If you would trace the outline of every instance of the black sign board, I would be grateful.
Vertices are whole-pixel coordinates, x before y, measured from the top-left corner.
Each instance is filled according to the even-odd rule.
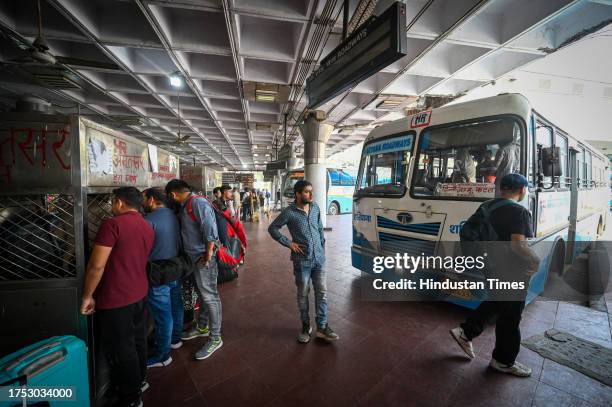
[[[340,93],[357,84],[406,55],[407,51],[406,24],[406,15],[405,4],[396,2],[379,16],[372,17],[368,20],[321,61],[320,67],[310,75],[306,82],[306,91],[309,99],[308,108],[315,108],[336,96]]]
[[[275,161],[267,164],[266,165],[266,171],[279,170],[285,170],[287,167],[287,161]]]

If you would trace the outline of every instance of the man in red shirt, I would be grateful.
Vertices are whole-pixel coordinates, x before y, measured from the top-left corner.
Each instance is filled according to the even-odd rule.
[[[112,205],[113,217],[106,220],[100,226],[87,268],[82,298],[81,313],[89,316],[95,311],[104,352],[110,355],[109,363],[111,367],[113,378],[120,394],[122,405],[129,406],[141,406],[141,386],[144,382],[146,373],[146,333],[145,300],[148,290],[148,282],[146,272],[146,265],[154,243],[154,230],[138,211],[144,202],[141,193],[135,187],[123,187],[113,190]]]

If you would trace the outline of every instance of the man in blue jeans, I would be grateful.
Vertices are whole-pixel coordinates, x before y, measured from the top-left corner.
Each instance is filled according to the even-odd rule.
[[[168,283],[149,287],[148,298],[148,305],[155,322],[155,355],[147,360],[147,368],[168,366],[171,362],[170,349],[179,349],[182,345],[181,336],[183,321],[183,309],[180,279]],[[144,208],[147,213],[145,218],[151,225],[155,233],[154,245],[150,255],[150,261],[168,260],[178,256],[180,251],[180,229],[178,220],[173,211],[165,206],[166,194],[160,188],[149,188],[143,192]]]
[[[208,341],[195,355],[195,360],[202,360],[208,358],[223,345],[221,334],[222,310],[217,284],[218,269],[215,250],[219,243],[218,231],[214,209],[207,199],[193,195],[188,184],[182,180],[175,179],[166,184],[166,192],[181,208],[179,214],[183,247],[185,252],[197,265],[197,270],[192,273],[203,303],[200,309],[200,314],[198,320],[204,322],[204,315],[206,311],[210,328],[200,327],[195,336],[188,333],[183,335],[184,340],[192,339],[198,336],[210,336]]]
[[[324,248],[325,241],[319,206],[313,201],[312,184],[305,180],[299,180],[294,186],[295,201],[282,211],[276,219],[270,224],[268,231],[274,239],[291,250],[291,259],[294,265],[294,273],[297,290],[297,301],[302,323],[302,329],[297,337],[299,343],[309,343],[312,330],[310,325],[309,306],[309,294],[311,280],[315,293],[316,320],[317,326],[316,336],[331,342],[340,338],[329,326],[327,320],[326,277],[323,266],[325,261]],[[292,240],[283,235],[279,229],[287,224]]]

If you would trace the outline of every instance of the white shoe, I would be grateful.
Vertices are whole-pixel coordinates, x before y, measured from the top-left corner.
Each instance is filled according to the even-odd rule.
[[[462,349],[468,357],[470,359],[474,359],[476,355],[475,355],[472,343],[465,335],[463,329],[460,327],[456,327],[449,331],[451,335]]]
[[[495,370],[504,373],[512,375],[519,377],[527,377],[531,376],[532,369],[520,363],[515,361],[512,366],[505,365],[499,362],[492,358],[489,364],[490,367]]]
[[[174,350],[181,348],[183,346],[183,342],[184,341],[180,340],[179,341],[175,343],[171,343],[170,347]]]

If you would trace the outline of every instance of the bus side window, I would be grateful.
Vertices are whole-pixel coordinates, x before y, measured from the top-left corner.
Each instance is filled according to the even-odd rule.
[[[592,170],[592,154],[590,151],[586,151],[586,155],[585,164],[586,169],[585,173],[586,177],[586,187],[588,188],[592,188],[593,183]]]
[[[338,171],[334,170],[328,170],[329,172],[330,177],[332,186],[339,186],[340,184],[340,174]]]
[[[564,136],[556,132],[555,137],[555,147],[559,147],[560,155],[559,159],[560,161],[561,174],[559,177],[559,185],[562,189],[569,186],[569,175],[567,170],[568,152],[568,139]]]
[[[547,148],[552,147],[553,132],[551,126],[547,125],[537,121],[536,128],[536,142],[539,148]],[[548,188],[552,186],[553,181],[552,177],[542,177],[543,186]],[[538,169],[538,172],[541,172],[541,169]],[[538,160],[542,159],[538,156]]]
[[[577,154],[577,167],[578,177],[577,184],[579,188],[584,186],[585,182],[585,150],[583,147],[579,146],[578,148],[579,150]]]

